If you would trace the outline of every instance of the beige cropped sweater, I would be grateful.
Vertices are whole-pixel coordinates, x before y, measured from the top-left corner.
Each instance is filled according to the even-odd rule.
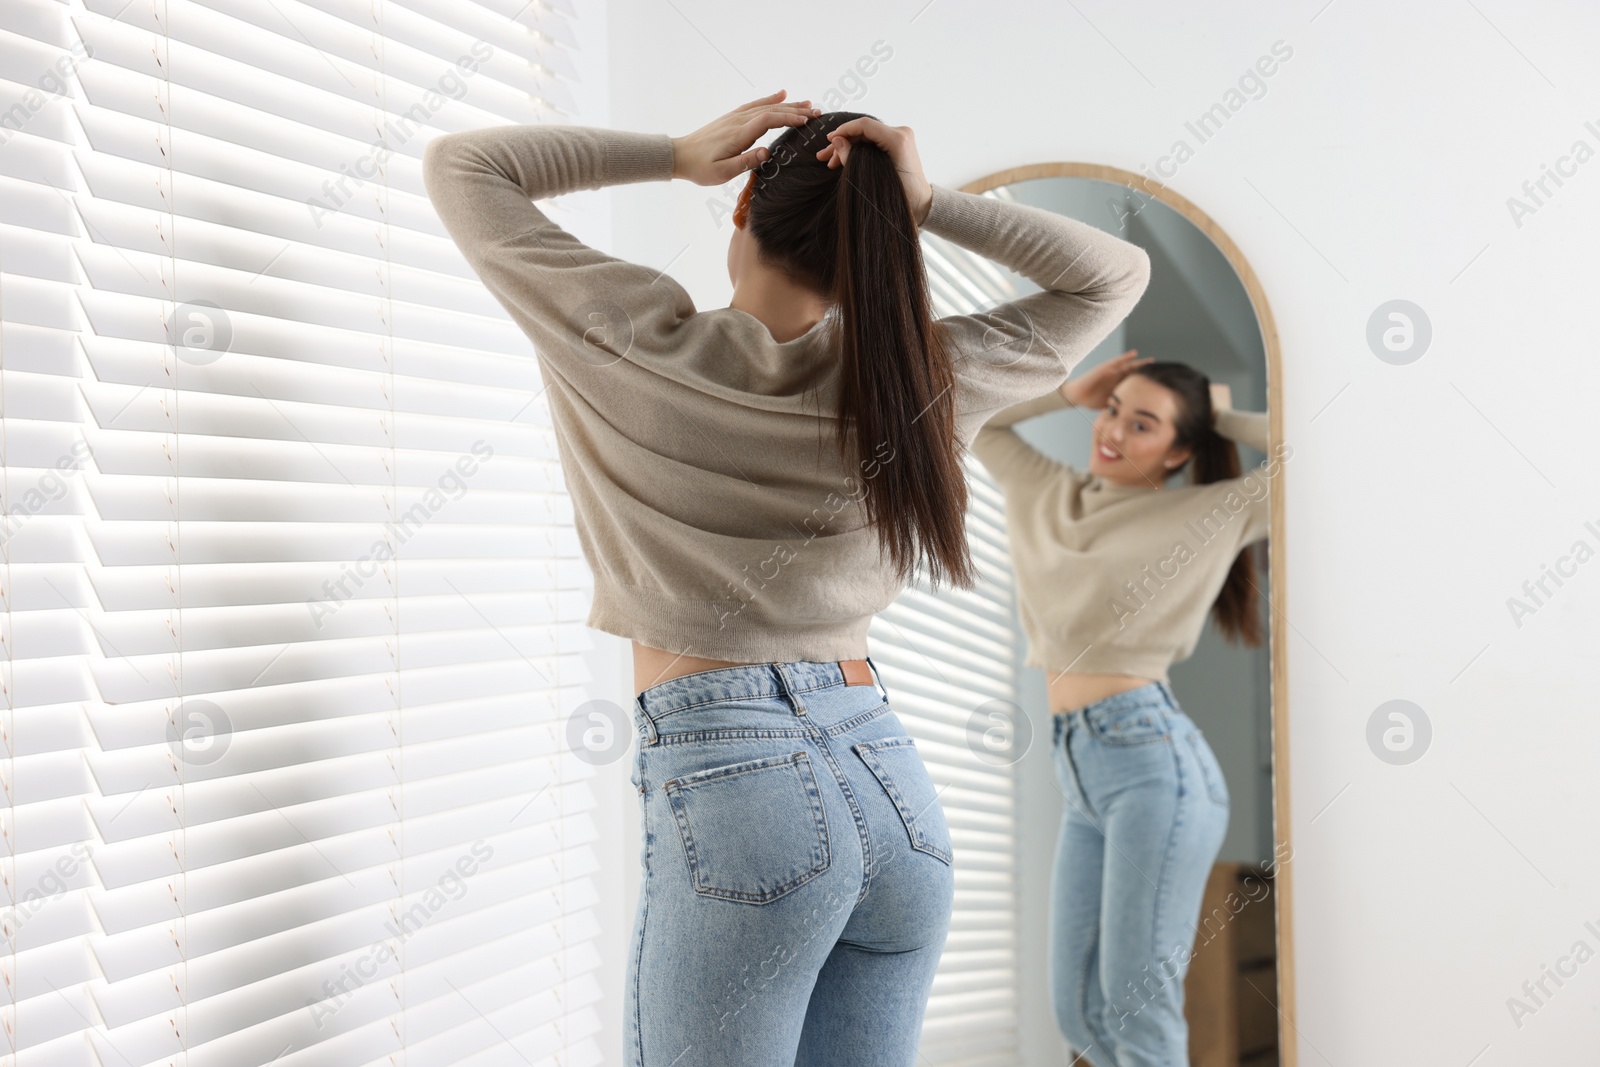
[[[538,123],[490,127],[438,136],[423,151],[427,195],[466,263],[531,341],[546,392],[580,546],[595,580],[588,626],[674,652],[745,663],[865,657],[868,623],[901,591],[858,502],[870,473],[839,460],[834,438],[838,391],[837,314],[830,314],[803,336],[779,343],[753,315],[730,308],[699,309],[670,274],[590,248],[554,223],[532,202],[576,190],[671,178],[673,151],[669,135]],[[1091,226],[1041,209],[935,186],[925,229],[1020,272],[1043,289],[984,313],[941,319],[953,346],[957,431],[963,448],[994,411],[1055,387],[1134,305],[1148,283],[1149,259],[1141,249]],[[878,458],[893,463],[891,445]]]
[[[1033,448],[1012,429],[1014,422],[1073,406],[1056,389],[998,412],[979,432],[971,449],[1001,487],[1017,588],[1019,620],[1028,643],[1026,662],[1053,677],[1059,672],[1114,673],[1167,681],[1168,666],[1191,655],[1208,613],[1239,550],[1269,533],[1269,484],[1291,453],[1287,446],[1241,476],[1204,485],[1122,486],[1079,470]],[[1230,410],[1217,412],[1217,432],[1265,454],[1269,451],[1267,414]]]

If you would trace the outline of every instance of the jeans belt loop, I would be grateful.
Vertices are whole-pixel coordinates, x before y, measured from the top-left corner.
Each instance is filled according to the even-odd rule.
[[[642,698],[636,696],[634,701],[644,728],[643,744],[653,745],[659,741],[659,735],[652,718],[646,709]]]
[[[777,674],[781,693],[785,700],[790,703],[793,714],[798,715],[805,715],[805,707],[797,693],[790,677],[785,663],[776,661],[769,664]]]

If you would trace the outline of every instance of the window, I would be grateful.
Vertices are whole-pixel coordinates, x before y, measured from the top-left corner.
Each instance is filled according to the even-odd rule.
[[[572,121],[572,27],[546,3],[397,0],[376,5],[222,0],[6,0],[0,17],[0,505],[3,509],[5,872],[8,888],[4,1054],[38,1065],[290,1065],[435,1064],[596,1060],[594,795],[565,752],[565,713],[588,698],[587,584],[532,350],[445,237],[421,186],[421,148],[434,133],[506,122]]]

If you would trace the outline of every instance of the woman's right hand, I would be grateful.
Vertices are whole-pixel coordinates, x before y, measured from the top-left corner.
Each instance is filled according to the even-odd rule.
[[[1071,404],[1077,407],[1093,409],[1104,408],[1108,402],[1112,391],[1128,374],[1136,372],[1138,368],[1154,361],[1153,357],[1137,358],[1137,349],[1130,349],[1076,378],[1065,381],[1059,388],[1061,395]]]
[[[850,145],[854,139],[865,139],[881,147],[889,156],[900,176],[914,219],[919,226],[924,222],[931,207],[932,192],[931,185],[924,175],[911,127],[906,126],[890,127],[874,118],[864,116],[844,122],[827,134],[829,144],[817,152],[817,158],[827,163],[829,168],[842,167],[848,158]]]

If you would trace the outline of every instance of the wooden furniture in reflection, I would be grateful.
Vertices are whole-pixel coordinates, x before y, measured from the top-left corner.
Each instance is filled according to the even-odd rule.
[[[1189,1028],[1189,1061],[1192,1067],[1279,1067],[1278,1033],[1279,1027],[1273,879],[1265,866],[1218,862],[1213,868],[1205,890],[1194,948],[1185,980],[1185,1013]]]

